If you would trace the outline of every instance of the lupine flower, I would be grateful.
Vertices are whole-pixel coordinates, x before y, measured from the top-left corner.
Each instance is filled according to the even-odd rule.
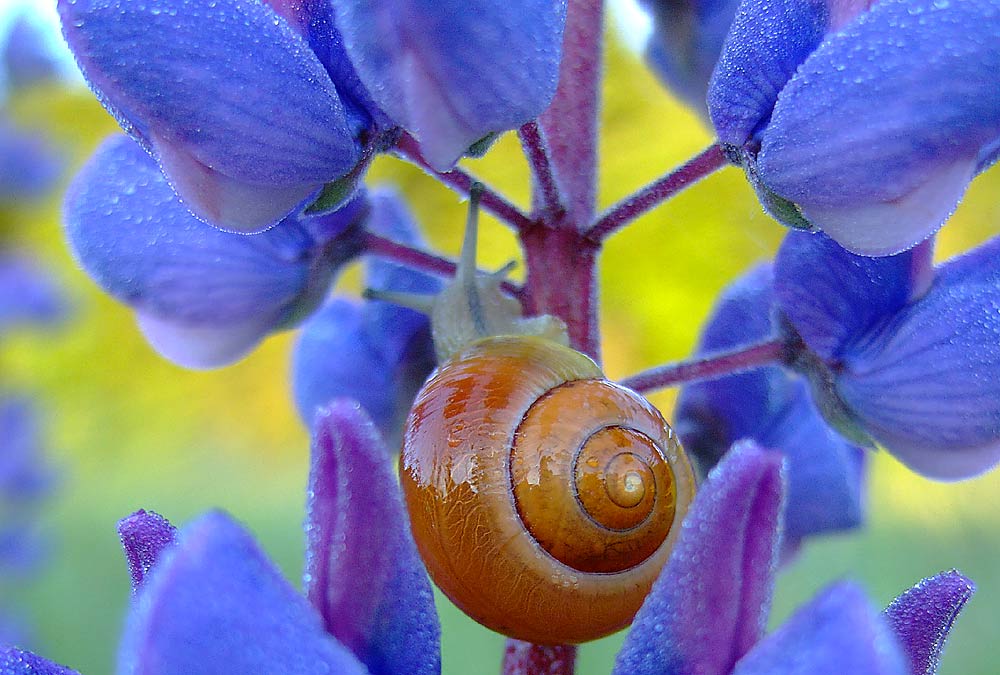
[[[399,124],[415,134],[432,164],[445,169],[483,136],[515,127],[539,115],[553,95],[557,77],[565,1],[530,0],[514,3],[433,3],[417,8],[389,0],[338,2],[315,0],[296,2],[172,0],[150,4],[111,0],[58,0],[65,36],[91,86],[120,123],[156,160],[188,209],[219,227],[249,231],[263,230],[312,200],[324,184],[356,181],[372,154],[393,144]],[[350,195],[349,185],[332,191]]]
[[[414,133],[429,164],[442,171],[450,167],[475,143],[487,135],[520,126],[541,114],[551,101],[558,83],[566,0],[521,0],[514,2],[387,0],[334,1],[337,23],[343,34],[345,47],[361,78],[375,99],[396,123]]]
[[[335,398],[345,397],[357,400],[370,415],[391,449],[398,448],[403,423],[418,389],[436,364],[428,316],[419,312],[379,300],[356,300],[338,297],[331,300],[303,325],[293,356],[293,379],[296,404],[304,421],[311,422],[317,411]],[[380,192],[371,195],[371,212],[367,221],[367,230],[403,244],[417,246],[422,244],[416,225],[402,202],[392,193]],[[441,283],[438,279],[377,257],[366,260],[366,284],[370,289],[430,295],[440,290]]]
[[[289,675],[326,669],[346,675],[418,675],[438,672],[437,627],[429,585],[408,530],[393,472],[372,426],[353,403],[337,402],[318,416],[307,520],[306,594],[311,606],[285,582],[246,532],[224,513],[212,512],[181,530],[176,542],[163,545],[164,523],[140,512],[128,520],[127,551],[148,531],[156,541],[137,557],[149,561],[153,570],[140,580],[119,653],[119,674],[266,672],[270,675]],[[670,561],[637,616],[616,663],[614,675],[743,674],[786,672],[792,663],[812,674],[925,675],[917,666],[936,663],[953,620],[972,592],[971,582],[954,572],[928,579],[896,601],[884,619],[854,584],[832,585],[771,636],[763,637],[781,532],[782,498],[781,455],[741,443],[711,472],[693,504]],[[18,650],[0,650],[5,675],[63,675],[73,672]]]
[[[2,59],[7,87],[16,89],[53,79],[59,76],[60,70],[58,62],[47,44],[45,37],[27,14],[21,14],[12,22],[3,51]]]
[[[896,257],[873,259],[849,254],[825,236],[790,233],[783,244],[775,261],[775,300],[787,323],[806,348],[795,364],[809,377],[820,409],[840,429],[850,435],[871,438],[917,472],[939,479],[961,479],[982,473],[1000,461],[1000,267],[1000,238],[935,268],[931,266],[931,241]]]
[[[0,253],[0,335],[23,324],[52,325],[65,317],[67,306],[60,290],[53,279],[43,271],[37,263],[28,256],[16,253]]]
[[[787,507],[785,515],[785,545],[790,553],[805,536],[857,527],[863,520],[864,451],[831,429],[817,410],[804,380],[777,365],[683,387],[675,413],[675,427],[686,450],[694,456],[704,475],[741,439],[749,439],[768,449],[779,451],[786,457],[787,481]],[[771,317],[774,300],[772,267],[762,265],[735,282],[721,297],[702,334],[697,354],[708,354],[762,341],[778,334]]]
[[[150,157],[130,139],[118,135],[104,144],[78,176],[66,197],[66,224],[69,241],[82,266],[103,289],[135,310],[139,325],[153,346],[167,358],[194,369],[221,366],[242,357],[268,334],[298,324],[323,300],[338,269],[361,251],[357,238],[367,206],[363,193],[330,215],[291,217],[265,233],[253,236],[222,232],[198,220],[181,204]]]
[[[706,103],[708,85],[736,12],[740,0],[643,0],[643,4],[651,14],[654,22],[653,31],[646,46],[646,58],[651,68],[676,94],[703,115],[707,114]]]
[[[972,178],[996,160],[1000,145],[1000,88],[995,86],[995,74],[1000,67],[1000,5],[994,0],[947,2],[932,0],[835,1],[743,0],[709,88],[709,110],[720,140],[744,167],[769,211],[788,225],[819,228],[844,247],[861,254],[884,255],[907,249],[936,231],[951,214]]]
[[[16,129],[5,119],[0,118],[0,201],[9,203],[17,200],[37,198],[50,189],[58,176],[60,167],[58,161],[45,141],[36,135]]]
[[[54,482],[53,471],[46,465],[42,447],[42,436],[37,412],[28,398],[8,398],[0,402],[0,580],[17,571],[31,571],[37,563],[42,544],[37,521],[39,503],[50,493]]]

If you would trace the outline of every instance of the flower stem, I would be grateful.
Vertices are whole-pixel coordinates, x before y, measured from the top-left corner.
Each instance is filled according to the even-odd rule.
[[[785,361],[788,355],[788,347],[782,339],[773,339],[768,341],[742,347],[731,351],[721,352],[704,357],[661,366],[642,372],[622,380],[620,384],[642,393],[701,380],[710,380]]]
[[[454,277],[457,269],[457,263],[442,257],[410,247],[369,232],[363,235],[362,243],[366,252],[401,264],[413,269],[424,271],[429,273],[448,278]],[[501,287],[513,297],[520,300],[524,292],[519,286],[506,280]]]
[[[418,144],[410,135],[404,134],[397,143],[394,149],[396,154],[414,164],[453,190],[468,198],[473,183],[481,182],[470,174],[456,167],[447,172],[438,172],[429,165],[420,153]],[[533,227],[535,222],[509,201],[489,187],[484,187],[481,202],[482,207],[515,230],[520,231]]]
[[[501,675],[572,675],[574,671],[577,649],[575,645],[542,646],[518,640],[508,639],[506,644]]]
[[[553,102],[539,120],[551,150],[556,180],[570,217],[563,225],[575,225],[580,229],[592,220],[595,209],[598,111],[602,62],[603,0],[568,0],[567,15],[563,41],[559,83]]]
[[[536,214],[558,214],[564,210],[547,144],[542,132],[537,123],[533,121],[522,126],[517,132],[533,175],[534,181],[533,200],[535,204],[534,210]]]
[[[719,145],[713,144],[681,166],[614,205],[601,215],[587,233],[590,238],[599,241],[604,239],[635,219],[694,183],[714,172],[725,165],[727,161]]]

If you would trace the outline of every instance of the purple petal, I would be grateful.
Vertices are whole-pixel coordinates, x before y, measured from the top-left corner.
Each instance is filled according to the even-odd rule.
[[[5,120],[0,120],[0,201],[7,202],[16,200],[37,198],[52,188],[59,174],[60,164],[47,144],[40,137],[14,129]]]
[[[29,323],[45,325],[55,323],[65,316],[67,309],[62,293],[53,279],[41,267],[37,262],[26,254],[7,253],[0,255],[0,331],[6,331],[20,324]]]
[[[845,358],[836,382],[839,395],[872,437],[914,470],[931,477],[948,480],[967,478],[987,470],[1000,460],[1000,314],[996,311],[1000,303],[1000,240],[994,240],[972,253],[942,267],[930,291],[860,343]]]
[[[324,183],[344,175],[361,159],[359,146],[334,83],[302,37],[264,2],[171,0],[149,4],[111,0],[59,0],[65,36],[91,85],[122,126],[155,155],[189,208],[209,221],[233,229],[256,230],[278,221]]]
[[[826,2],[793,0],[742,0],[725,42],[708,90],[709,113],[721,143],[742,147],[767,123],[779,95],[798,67],[821,42],[830,26],[830,15]]]
[[[413,542],[394,471],[372,423],[356,403],[338,399],[317,415],[314,431],[313,456],[306,521],[307,553],[304,587],[309,598],[320,611],[330,633],[349,647],[374,675],[435,675],[440,672],[440,632],[429,581]]]
[[[35,501],[47,494],[51,489],[55,478],[52,471],[46,464],[43,449],[43,432],[37,409],[29,398],[13,397],[0,400],[0,504],[11,504]]]
[[[429,2],[422,0],[350,0],[334,3],[338,25],[343,35],[346,49],[360,77],[382,110],[416,137],[428,162],[438,170],[447,170],[475,142],[491,133],[512,129],[538,116],[549,104],[557,86],[566,4],[563,0],[525,0],[515,3],[448,0]]]
[[[812,352],[828,362],[837,359],[876,324],[898,312],[916,295],[924,292],[932,276],[931,266],[932,242],[896,256],[881,258],[861,257],[848,252],[825,235],[794,232],[787,234],[775,260],[775,294],[778,305]]]
[[[165,550],[176,542],[176,528],[165,518],[154,512],[148,512],[141,509],[119,521],[117,529],[124,551],[132,582],[133,594],[137,593],[148,575]]]
[[[13,648],[6,648],[0,647],[0,674],[5,675],[81,675],[76,671],[62,666],[30,653]]]
[[[937,671],[940,658],[947,637],[958,615],[975,590],[973,582],[954,569],[923,580],[897,597],[885,610],[885,618],[898,637],[908,658],[912,675],[934,675]]]
[[[781,455],[762,451],[750,441],[734,448],[709,476],[697,494],[670,559],[638,613],[618,658],[612,675],[728,675],[735,664],[761,638],[769,611],[775,563],[780,541],[782,498]]]
[[[325,633],[319,618],[304,598],[285,581],[246,531],[221,512],[211,512],[183,529],[177,543],[160,561],[143,586],[131,608],[119,652],[119,675],[229,675],[233,673],[265,673],[275,675],[327,672],[348,675],[364,675],[364,669],[345,648]]]
[[[647,46],[646,57],[652,68],[678,95],[704,114],[709,81],[719,59],[723,44],[735,16],[739,0],[646,0],[642,3],[652,12],[655,23],[654,32]]]
[[[908,248],[938,229],[954,208],[980,165],[980,153],[1000,137],[1000,88],[993,86],[993,76],[1000,67],[1000,8],[991,0],[942,3],[931,0],[882,1],[816,49],[784,88],[763,137],[758,166],[761,179],[775,193],[798,204],[808,220],[853,252],[879,256]]]
[[[775,632],[770,635],[736,665],[732,675],[844,675],[908,675],[903,654],[891,631],[873,607],[863,591],[852,583],[842,582],[829,587],[797,612]]]
[[[49,45],[45,35],[26,13],[22,13],[14,19],[10,29],[0,62],[4,64],[7,86],[15,89],[29,86],[58,77],[61,68]]]
[[[142,328],[153,343],[168,358],[191,368],[216,367],[237,360],[271,332],[296,324],[321,301],[340,266],[358,253],[355,227],[360,210],[355,201],[333,214],[313,219],[332,225],[328,241],[317,241],[310,232],[314,224],[305,219],[288,219],[261,235],[247,236],[222,232],[196,219],[181,205],[150,158],[134,143],[121,135],[104,144],[75,180],[66,198],[66,226],[71,245],[84,268],[106,291],[137,310]]]

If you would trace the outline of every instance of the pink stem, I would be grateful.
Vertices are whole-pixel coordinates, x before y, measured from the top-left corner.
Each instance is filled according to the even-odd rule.
[[[372,233],[365,233],[362,241],[365,251],[374,255],[397,262],[410,268],[427,272],[440,276],[448,278],[454,277],[457,267],[455,262],[433,254],[418,250]],[[522,288],[506,280],[502,286],[511,296],[520,299],[523,294]]]
[[[559,214],[563,209],[558,186],[556,182],[551,159],[546,141],[537,123],[533,121],[522,126],[518,131],[519,138],[532,171],[535,186],[534,197],[536,214]]]
[[[632,376],[621,381],[622,385],[642,393],[701,380],[710,380],[785,361],[788,355],[788,348],[782,340],[774,339],[768,341],[700,358],[657,367]]]
[[[588,236],[597,241],[604,239],[622,227],[699,180],[711,174],[726,164],[727,161],[719,145],[712,145],[686,163],[608,209],[587,232]]]
[[[552,153],[556,179],[570,216],[562,225],[582,228],[593,219],[595,209],[598,111],[602,60],[603,0],[568,0],[559,83],[553,102],[539,120]]]
[[[457,167],[447,172],[439,172],[430,167],[421,154],[417,142],[409,134],[404,134],[397,143],[394,150],[400,156],[416,165],[461,195],[468,197],[472,184],[479,181],[471,175]],[[535,222],[509,201],[488,187],[484,187],[480,204],[488,211],[515,230],[525,230],[534,226]]]
[[[506,675],[573,675],[575,664],[577,647],[573,645],[544,646],[513,639],[507,639],[501,674]]]

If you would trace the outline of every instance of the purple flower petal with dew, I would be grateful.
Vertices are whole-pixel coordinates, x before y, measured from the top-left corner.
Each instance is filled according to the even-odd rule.
[[[223,228],[255,232],[277,223],[326,184],[347,174],[362,158],[362,131],[350,115],[336,83],[309,43],[310,33],[289,19],[320,19],[319,15],[298,15],[288,3],[224,0],[206,4],[192,0],[170,0],[153,4],[108,0],[59,0],[58,5],[66,38],[92,88],[126,131],[154,156],[187,207],[200,217]]]
[[[148,574],[164,552],[176,542],[176,529],[167,519],[152,511],[140,510],[119,521],[117,529],[124,551],[132,583],[133,594],[138,592]]]
[[[990,77],[1000,66],[1000,7],[992,0],[942,3],[931,0],[886,0],[882,2],[768,2],[746,0],[741,7],[712,83],[709,101],[719,138],[740,154],[760,193],[794,204],[795,212],[851,251],[869,255],[886,255],[904,250],[927,238],[950,216],[972,178],[993,160],[1000,137],[1000,93]]]
[[[66,225],[71,247],[87,272],[103,289],[136,310],[140,326],[154,347],[170,360],[191,368],[217,367],[240,359],[267,335],[300,322],[320,303],[341,266],[361,251],[357,236],[367,205],[361,194],[338,211],[326,216],[289,218],[267,232],[253,236],[222,232],[199,221],[182,206],[151,159],[129,138],[117,137],[105,143],[75,180],[66,198]]]
[[[786,239],[775,263],[778,306],[805,347],[796,364],[809,377],[821,409],[829,418],[832,410],[839,416],[836,421],[871,437],[913,469],[932,478],[950,480],[966,478],[984,472],[1000,461],[1000,315],[1000,238],[935,269],[930,267],[929,246],[883,260],[852,255],[822,237],[791,233]]]
[[[14,648],[5,648],[0,645],[0,672],[4,675],[81,675],[76,671],[62,666],[30,653]]]
[[[436,170],[448,170],[473,144],[491,134],[515,128],[541,115],[552,99],[558,82],[566,4],[564,0],[524,0],[515,3],[447,0],[349,0],[334,3],[337,24],[343,35],[345,48],[361,79],[380,107],[400,126],[410,131],[419,142],[425,158]]]
[[[353,651],[373,675],[434,675],[440,672],[440,631],[428,576],[418,555],[390,460],[373,424],[356,402],[340,399],[320,411],[316,417],[306,518],[307,552],[304,581],[305,592],[322,617],[329,632]]]

